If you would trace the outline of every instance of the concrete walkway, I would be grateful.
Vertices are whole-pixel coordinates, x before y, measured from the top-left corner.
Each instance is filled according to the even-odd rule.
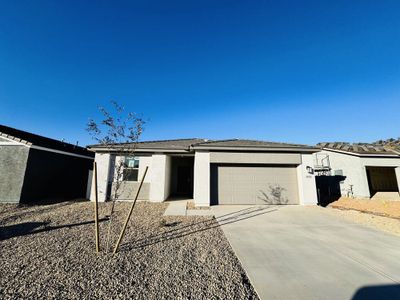
[[[187,209],[187,205],[188,201],[193,201],[191,200],[172,200],[170,201],[165,201],[169,204],[167,208],[164,213],[164,216],[209,216],[213,215],[213,213],[211,209]]]
[[[176,200],[172,201],[166,201],[168,202],[168,206],[164,213],[164,216],[186,216],[186,211],[187,201],[185,200]]]
[[[395,236],[346,221],[325,212],[323,208],[296,206],[260,207],[238,206],[217,206],[212,208],[222,228],[261,299],[379,299],[400,299],[400,238]]]

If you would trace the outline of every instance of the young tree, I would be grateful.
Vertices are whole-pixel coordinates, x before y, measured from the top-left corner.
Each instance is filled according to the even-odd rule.
[[[143,131],[146,122],[141,116],[131,112],[125,112],[124,108],[115,101],[111,101],[112,110],[108,110],[103,107],[98,107],[101,115],[100,120],[89,119],[86,130],[95,141],[111,153],[114,170],[114,174],[110,199],[112,201],[111,210],[109,216],[109,220],[106,249],[108,250],[109,241],[112,218],[115,206],[115,202],[120,198],[124,173],[125,161],[125,157],[133,157],[136,149],[137,144]]]

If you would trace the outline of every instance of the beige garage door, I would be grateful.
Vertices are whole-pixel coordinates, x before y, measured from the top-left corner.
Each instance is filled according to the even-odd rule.
[[[299,204],[298,192],[297,175],[295,166],[235,165],[215,165],[211,165],[211,200],[212,204]]]

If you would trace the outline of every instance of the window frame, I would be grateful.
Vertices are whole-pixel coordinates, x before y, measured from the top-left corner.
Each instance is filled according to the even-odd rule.
[[[139,177],[140,162],[140,158],[135,156],[126,156],[124,160],[123,175],[122,181],[137,182]],[[127,180],[126,177],[126,171],[131,171],[133,170],[137,170],[136,176],[136,180]],[[133,164],[133,168],[129,166],[129,162],[130,160],[134,160]],[[135,166],[136,164],[137,161],[137,166]]]

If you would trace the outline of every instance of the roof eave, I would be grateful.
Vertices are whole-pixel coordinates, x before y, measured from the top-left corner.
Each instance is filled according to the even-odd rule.
[[[7,139],[14,141],[18,143],[29,145],[31,145],[33,144],[27,141],[16,137],[2,132],[0,132],[0,136]]]
[[[153,152],[158,153],[186,153],[190,152],[190,150],[182,149],[160,148],[139,148],[126,150],[117,148],[115,147],[90,147],[86,148],[90,151],[95,152],[124,152],[145,153]]]
[[[322,150],[334,152],[343,154],[355,156],[360,157],[383,157],[396,158],[400,158],[400,155],[395,153],[388,154],[382,153],[359,153],[341,150],[337,149],[333,149],[324,147]]]
[[[205,146],[200,145],[192,147],[192,149],[197,150],[216,150],[237,151],[256,151],[277,152],[275,151],[282,152],[308,152],[313,153],[318,152],[321,150],[319,148],[309,147],[247,147],[241,146],[243,147],[231,146]]]

